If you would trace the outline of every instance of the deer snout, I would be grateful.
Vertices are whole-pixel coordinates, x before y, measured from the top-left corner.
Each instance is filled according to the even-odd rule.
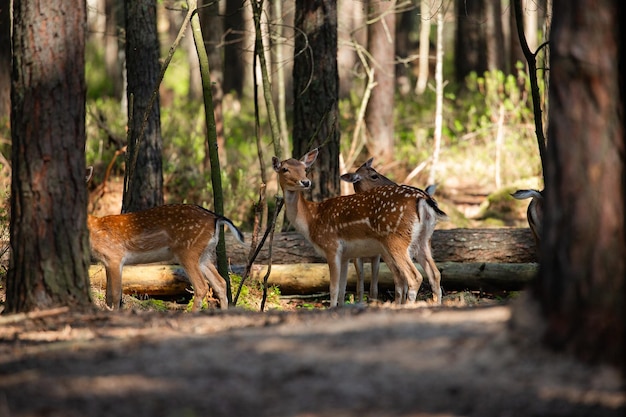
[[[299,182],[301,187],[305,189],[309,189],[311,186],[311,181],[307,179],[308,180],[302,180]]]

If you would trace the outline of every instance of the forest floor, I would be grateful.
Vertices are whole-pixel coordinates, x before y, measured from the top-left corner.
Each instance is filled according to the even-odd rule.
[[[124,311],[110,312],[97,303],[91,311],[50,310],[26,314],[0,316],[0,417],[139,417],[244,417],[400,416],[405,417],[490,416],[513,417],[625,416],[626,394],[618,371],[604,366],[592,366],[542,348],[535,309],[523,293],[513,300],[477,294],[468,302],[464,294],[447,294],[442,307],[434,307],[425,301],[400,307],[387,303],[348,306],[330,310],[317,300],[282,299],[280,307],[263,313],[231,309],[226,311],[208,310],[188,314],[182,307],[165,311],[143,310],[127,300]],[[0,309],[5,299],[0,285]]]
[[[326,416],[481,416],[623,416],[626,411],[626,396],[618,373],[613,369],[582,364],[564,355],[547,351],[538,343],[532,310],[523,296],[509,303],[485,299],[471,306],[433,307],[424,302],[401,308],[386,303],[371,306],[353,305],[336,309],[304,309],[290,301],[291,308],[260,313],[233,309],[227,311],[205,310],[198,313],[142,311],[138,310],[72,312],[62,309],[26,315],[0,316],[0,417],[156,416],[171,417],[218,416],[294,416],[303,417]]]

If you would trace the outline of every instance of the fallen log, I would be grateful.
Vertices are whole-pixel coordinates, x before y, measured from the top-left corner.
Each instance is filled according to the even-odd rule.
[[[442,287],[447,290],[517,291],[523,289],[534,277],[538,268],[537,264],[531,263],[512,264],[443,262],[437,264],[442,276]],[[186,294],[192,288],[182,267],[169,265],[143,265],[141,266],[125,266],[123,272],[123,291],[127,294],[143,294],[160,297]],[[279,287],[282,295],[302,295],[328,291],[329,285],[328,265],[319,263],[303,263],[286,265],[274,264],[267,284]],[[103,289],[107,287],[104,267],[95,265],[90,268],[91,284]],[[393,280],[390,272],[386,265],[381,263],[379,275],[379,287],[381,291],[393,289]],[[250,279],[261,282],[267,271],[267,265],[254,265]],[[348,271],[348,291],[354,291],[356,284],[356,272],[351,266]],[[242,274],[243,270],[241,266],[232,268],[234,273]],[[365,264],[365,273],[369,283],[370,266]],[[429,286],[428,282],[425,278],[423,286]],[[421,273],[425,276],[423,269],[417,265]]]
[[[435,230],[431,244],[434,258],[436,262],[446,262],[467,263],[471,262],[488,263],[529,263],[536,262],[534,241],[529,228],[513,228],[501,229],[461,229]],[[325,263],[324,258],[317,254],[311,244],[300,234],[296,232],[275,233],[272,254],[272,264]],[[226,233],[227,255],[231,264],[238,265],[246,264],[249,250],[238,243],[230,233]],[[266,244],[255,261],[260,264],[268,264],[268,248]],[[245,234],[246,243],[251,241],[251,234]]]

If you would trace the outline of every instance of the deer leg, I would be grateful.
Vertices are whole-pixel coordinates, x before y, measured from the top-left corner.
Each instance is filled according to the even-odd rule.
[[[369,291],[370,300],[378,300],[378,277],[381,258],[380,256],[376,256],[371,258],[371,280],[370,284]]]
[[[328,259],[330,285],[329,289],[330,295],[330,308],[338,306],[338,302],[340,279],[340,275],[341,263],[339,254],[327,254],[326,258]]]
[[[192,285],[194,293],[192,311],[198,311],[201,309],[203,301],[208,293],[208,285],[206,280],[205,280],[198,261],[184,259],[180,259],[181,265],[184,269]]]
[[[389,254],[387,253],[382,255],[382,258],[387,265],[391,272],[393,277],[394,283],[394,300],[396,304],[404,304],[406,301],[406,296],[408,289],[408,284],[406,278],[406,276],[402,274],[396,263],[396,260]]]
[[[364,286],[364,275],[363,258],[354,258],[353,261],[355,268],[357,276],[357,287],[356,285],[357,301],[359,303],[363,302]]]
[[[338,304],[342,306],[345,302],[345,298],[347,283],[347,272],[349,260],[342,260],[340,266],[340,275],[338,293]]]
[[[442,292],[440,284],[441,280],[441,275],[430,253],[429,248],[422,248],[422,250],[418,252],[417,259],[419,263],[423,268],[428,278],[431,288],[433,295],[433,300],[437,305],[441,305],[442,301]]]
[[[228,309],[227,287],[225,279],[221,276],[216,268],[213,263],[209,261],[201,264],[201,268],[204,274],[215,294],[219,300],[221,309]]]
[[[107,280],[106,287],[106,304],[109,309],[116,310],[121,307],[122,293],[122,273],[123,263],[114,262],[106,265],[106,276]]]

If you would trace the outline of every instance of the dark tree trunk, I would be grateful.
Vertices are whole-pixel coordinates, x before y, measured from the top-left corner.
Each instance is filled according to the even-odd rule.
[[[555,1],[552,25],[550,71],[551,79],[549,97],[550,106],[546,174],[546,213],[542,244],[542,265],[536,293],[547,321],[546,340],[551,346],[572,352],[587,360],[624,364],[624,282],[626,271],[625,198],[625,147],[623,110],[624,90],[624,50],[619,41],[623,34],[624,5],[620,0]]]
[[[392,161],[394,152],[394,109],[395,75],[395,1],[369,0],[369,8],[368,21],[373,21],[368,26],[368,50],[372,58],[370,65],[375,72],[374,77],[376,85],[372,91],[365,113],[365,122],[367,130],[367,146],[369,153],[377,158],[377,163],[384,165]]]
[[[473,71],[481,76],[488,68],[487,51],[486,46],[485,33],[482,27],[485,20],[485,12],[483,6],[483,0],[455,0],[455,4],[457,23],[455,38],[455,49],[454,53],[455,61],[455,75],[456,79],[459,83],[463,83],[466,77]]]
[[[495,1],[485,0],[485,11],[486,19],[485,23],[486,36],[485,36],[487,51],[488,69],[492,71],[499,70],[504,71],[506,68],[504,38],[502,23],[502,8],[499,1]]]
[[[337,17],[336,0],[318,0],[314,1],[296,0],[295,25],[297,34],[295,39],[293,76],[294,90],[293,153],[298,159],[311,149],[319,147],[320,153],[311,171],[310,178],[313,182],[312,197],[316,201],[340,194],[339,165],[339,148],[338,91],[339,85],[337,61]]]
[[[107,76],[112,82],[113,86],[113,93],[116,98],[121,99],[124,92],[123,59],[124,55],[123,53],[124,45],[120,39],[122,32],[120,25],[124,22],[124,5],[122,0],[105,0],[106,29],[104,38],[105,58],[105,65]]]
[[[127,189],[123,198],[123,212],[137,211],[163,204],[162,145],[160,125],[160,112],[158,94],[142,134],[141,129],[145,112],[151,99],[153,89],[157,86],[160,68],[159,61],[159,44],[156,23],[156,0],[125,0],[126,34],[126,60],[128,87],[127,87],[129,114],[131,113],[131,94],[133,98],[133,117],[130,126],[130,139],[128,145],[125,185]],[[137,154],[136,165],[132,162]]]
[[[10,265],[7,278],[6,312],[13,313],[64,305],[76,307],[90,304],[88,271],[89,263],[89,247],[86,223],[87,190],[85,184],[85,95],[84,58],[86,19],[86,5],[84,1],[75,2],[69,9],[63,0],[28,1],[14,0],[13,49],[14,53],[11,90],[12,108],[11,125],[12,137],[11,242]]]
[[[11,103],[10,99],[11,83],[11,32],[10,9],[11,0],[0,0],[0,126],[5,126],[9,121]]]
[[[227,93],[234,92],[240,97],[242,96],[245,78],[244,74],[245,70],[245,64],[243,58],[243,52],[245,47],[244,40],[245,27],[244,22],[244,8],[248,6],[245,1],[228,0],[226,3],[226,13],[224,17],[224,32],[225,36],[224,57],[224,74],[223,91]]]

